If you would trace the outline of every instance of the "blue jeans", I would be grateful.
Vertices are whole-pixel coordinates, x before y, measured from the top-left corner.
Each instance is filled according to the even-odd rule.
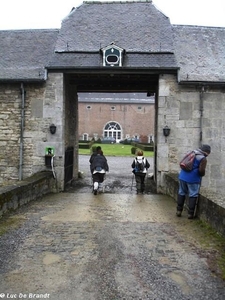
[[[198,197],[200,187],[200,183],[188,183],[182,180],[180,180],[179,183],[179,189],[178,194],[182,196],[188,195],[190,197]]]

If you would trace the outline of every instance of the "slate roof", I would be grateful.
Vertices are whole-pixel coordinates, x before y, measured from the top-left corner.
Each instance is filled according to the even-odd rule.
[[[51,68],[76,66],[79,67],[103,67],[102,57],[99,53],[100,49],[109,45],[113,42],[118,46],[126,50],[126,55],[122,63],[124,68],[165,68],[177,69],[177,64],[173,53],[172,28],[169,19],[152,5],[151,1],[147,2],[85,2],[79,7],[75,9],[63,20],[56,44],[55,50],[56,54],[52,56],[49,66]]]
[[[213,27],[190,26],[178,25],[173,25],[173,38],[176,58],[179,66],[180,66],[179,77],[180,81],[209,81],[225,82],[225,28]]]
[[[155,8],[151,1],[136,2],[87,2],[75,9],[63,20],[55,48],[57,52],[74,52],[86,51],[90,52],[97,51],[113,42],[118,46],[126,50],[126,52],[173,52],[172,32],[172,28],[168,17]]]
[[[178,80],[182,82],[194,81],[225,82],[225,28],[178,25],[171,25],[168,17],[154,7],[151,1],[117,2],[85,2],[77,8],[73,9],[63,21],[61,29],[19,30],[0,31],[0,81],[19,80],[41,81],[46,80],[46,70],[63,69],[103,68],[102,57],[99,50],[113,42],[120,47],[126,50],[124,61],[122,69],[130,68],[151,70],[158,69],[176,72],[179,68]]]
[[[46,80],[46,70],[45,68],[53,52],[57,36],[59,31],[58,29],[52,30],[41,30],[10,30],[0,31],[0,80],[22,80],[37,81]]]

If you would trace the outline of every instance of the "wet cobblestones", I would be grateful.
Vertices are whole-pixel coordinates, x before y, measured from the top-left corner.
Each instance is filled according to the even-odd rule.
[[[120,177],[112,166],[106,180],[107,192],[96,196],[92,194],[89,184],[90,177],[86,172],[88,165],[85,158],[80,164],[85,173],[83,178],[74,186],[70,187],[67,192],[54,195],[49,195],[38,201],[30,203],[8,217],[0,220],[0,226],[9,219],[18,225],[9,225],[8,231],[0,236],[0,294],[13,293],[17,295],[32,293],[40,294],[48,293],[51,300],[147,300],[208,300],[224,300],[225,290],[225,282],[219,277],[219,273],[213,272],[208,263],[208,256],[215,254],[213,247],[206,249],[198,242],[201,232],[197,232],[193,221],[188,220],[185,216],[181,218],[175,218],[175,204],[173,199],[162,195],[156,195],[150,192],[145,195],[136,195],[135,190],[131,189],[131,173],[127,179],[125,165],[129,163],[122,158],[121,165]],[[119,183],[116,190],[112,189],[114,181]]]

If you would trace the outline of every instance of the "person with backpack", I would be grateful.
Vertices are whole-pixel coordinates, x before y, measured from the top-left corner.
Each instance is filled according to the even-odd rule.
[[[93,153],[91,155],[90,160],[89,158],[90,167],[92,163],[95,156],[99,153],[100,153],[101,150],[102,152],[101,147],[102,146],[97,146]]]
[[[200,186],[202,178],[205,174],[207,162],[207,157],[211,152],[211,148],[208,144],[203,144],[200,148],[189,153],[189,156],[186,155],[180,163],[181,170],[179,174],[179,186],[177,202],[177,209],[176,216],[181,217],[185,201],[186,196],[190,197],[189,198],[188,205],[188,219],[193,219],[194,217],[195,208],[199,194]],[[191,161],[192,153],[195,153],[193,161]],[[189,162],[188,160],[189,157]],[[190,167],[191,164],[191,169]]]
[[[93,182],[93,189],[94,195],[97,195],[98,190],[102,185],[105,177],[105,173],[109,171],[109,168],[106,157],[104,156],[100,146],[98,148],[97,146],[96,153],[93,155],[92,155],[89,161],[90,163],[90,168],[92,176]]]
[[[150,166],[149,162],[148,161],[143,155],[143,151],[141,150],[140,149],[137,153],[137,157],[133,160],[133,162],[131,166],[133,169],[132,173],[133,172],[135,176],[136,184],[137,194],[144,194],[145,190],[145,179],[147,171],[147,170]]]

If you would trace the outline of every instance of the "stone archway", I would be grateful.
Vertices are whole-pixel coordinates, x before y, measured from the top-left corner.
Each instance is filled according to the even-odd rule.
[[[76,72],[64,73],[65,78],[66,78],[64,87],[67,97],[66,101],[69,105],[65,112],[65,115],[70,114],[71,116],[71,110],[69,109],[72,98],[78,103],[78,96],[74,97],[74,93],[79,96],[79,93],[92,93],[99,92],[116,93],[114,92],[123,93],[131,92],[138,93],[155,94],[156,100],[155,105],[156,107],[157,105],[159,73],[157,72],[146,74],[146,70],[143,74],[139,69],[139,71],[127,73],[125,74],[121,72],[120,73],[113,71],[110,67],[107,71],[97,70],[91,72],[86,71],[81,74]],[[103,136],[117,135],[118,140],[123,128],[115,121],[109,121],[103,128]],[[71,141],[71,134],[70,137],[71,142],[74,146],[74,158],[73,177],[76,179],[78,175],[79,155],[78,138],[78,129],[75,133]],[[157,115],[158,109],[155,107],[155,135],[154,140],[157,141],[157,122],[158,118]],[[154,174],[157,174],[156,165],[157,167],[157,147],[155,147],[154,170]],[[76,103],[75,108],[75,115],[73,119],[76,125],[78,118],[79,110],[77,109],[78,105]],[[155,183],[157,180],[157,176],[155,176]]]

